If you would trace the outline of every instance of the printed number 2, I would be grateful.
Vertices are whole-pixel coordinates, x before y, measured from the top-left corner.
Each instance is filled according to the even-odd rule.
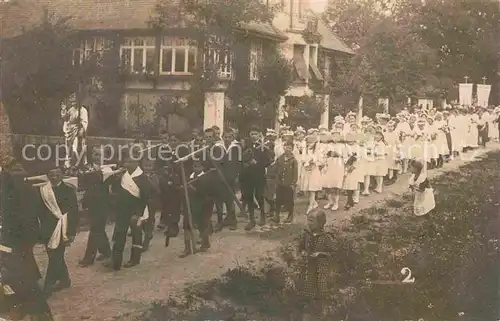
[[[412,278],[411,275],[411,270],[409,268],[405,267],[401,270],[401,274],[404,276],[406,275],[405,279],[401,282],[404,283],[414,283],[415,281],[415,277]]]

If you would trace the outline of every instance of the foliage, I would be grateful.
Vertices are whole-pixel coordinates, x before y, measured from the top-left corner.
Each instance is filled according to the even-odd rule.
[[[5,45],[2,49],[2,69],[1,78],[3,98],[12,123],[13,132],[21,132],[29,127],[34,132],[49,132],[60,119],[60,107],[58,103],[70,93],[75,91],[76,83],[80,75],[79,71],[72,68],[71,61],[73,45],[72,33],[67,24],[67,19],[56,20],[48,12],[44,12],[41,23],[14,39],[6,41]]]
[[[120,102],[123,92],[123,83],[119,81],[119,56],[115,50],[108,51],[99,56],[96,52],[90,55],[82,65],[72,66],[73,51],[78,40],[76,33],[69,26],[68,22],[69,18],[56,18],[45,10],[40,23],[27,30],[21,36],[5,41],[6,45],[2,49],[2,70],[1,77],[3,98],[12,123],[13,132],[24,133],[28,128],[31,133],[61,135],[60,114],[60,103],[72,93],[76,92],[79,100],[90,94],[96,96],[98,102],[96,110],[99,114],[94,118],[102,122],[94,128],[117,128],[120,109]]]
[[[237,80],[231,83],[228,92],[228,96],[232,102],[227,109],[227,119],[244,132],[247,126],[252,123],[263,125],[262,120],[272,121],[275,117],[280,97],[285,95],[286,91],[290,86],[293,80],[293,67],[290,61],[287,61],[281,54],[277,45],[273,45],[267,48],[258,67],[258,72],[259,78],[256,80],[252,80],[247,76],[249,73],[249,61],[237,60],[234,67],[237,76]]]
[[[498,37],[498,21],[500,21],[500,7],[497,0],[479,0],[475,1],[459,0],[446,1],[436,0],[428,0],[424,6],[408,8],[416,13],[407,21],[430,48],[435,49],[438,55],[438,60],[434,72],[437,77],[448,77],[457,82],[463,81],[464,76],[469,76],[471,81],[480,82],[482,77],[486,76],[490,82],[496,78],[495,69],[491,66],[497,66],[499,61],[497,41]]]
[[[391,98],[391,104],[404,101],[407,96],[427,95],[434,98],[446,97],[455,83],[463,81],[463,76],[468,75],[472,81],[480,82],[482,77],[486,75],[490,82],[496,79],[495,69],[490,66],[497,66],[500,60],[495,40],[498,36],[498,22],[500,18],[500,9],[497,1],[491,0],[470,1],[464,0],[432,0],[428,1],[406,0],[393,1],[385,0],[341,0],[331,1],[325,16],[335,32],[352,48],[356,50],[357,55],[342,65],[332,92],[336,95],[354,97],[348,101],[355,101],[359,95],[379,97],[383,96]]]
[[[408,28],[398,25],[386,18],[377,22],[360,41],[358,54],[345,64],[337,76],[337,91],[348,93],[361,93],[375,97],[389,97],[391,101],[400,101],[416,94],[416,90],[422,86],[433,63],[433,51],[428,47]]]
[[[324,103],[317,96],[313,95],[309,96],[305,95],[300,97],[288,97],[287,106],[288,120],[292,127],[301,126],[308,128],[312,128],[317,126],[318,118],[319,120],[325,108]]]
[[[308,26],[304,30],[302,33],[302,35],[304,39],[307,43],[313,44],[317,43],[316,44],[321,42],[322,38],[321,34],[317,31],[317,27],[315,28],[308,24]]]
[[[412,213],[411,197],[407,194],[401,199],[388,201],[379,207],[363,210],[351,219],[351,223],[339,230],[331,229],[335,242],[334,260],[331,266],[334,272],[330,276],[332,284],[327,320],[351,319],[356,320],[393,320],[422,319],[431,321],[446,320],[456,320],[459,313],[465,315],[467,319],[494,320],[497,312],[497,273],[500,262],[498,255],[498,217],[499,204],[493,202],[499,195],[497,163],[500,159],[500,153],[491,153],[487,159],[461,167],[459,171],[446,174],[432,182],[438,193],[436,209],[426,218],[416,218]],[[224,312],[219,319],[237,318],[243,312],[254,319],[291,320],[304,312],[294,287],[300,257],[295,256],[295,245],[291,243],[284,246],[281,251],[282,263],[270,259],[260,268],[253,266],[236,268],[228,271],[223,278],[189,290],[183,303],[175,305],[170,302],[163,306],[163,311],[177,309],[181,312],[192,310],[191,314],[178,314],[185,318],[194,315],[205,307]],[[404,278],[401,274],[401,267],[410,267],[416,283],[405,285],[378,284],[374,281],[394,281],[398,284]],[[162,320],[158,317],[147,320]]]

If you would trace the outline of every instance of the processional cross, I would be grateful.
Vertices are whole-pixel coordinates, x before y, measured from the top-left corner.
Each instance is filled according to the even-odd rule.
[[[466,85],[468,82],[469,77],[467,76],[465,76],[464,78],[465,80]]]
[[[484,85],[487,79],[487,77],[483,77],[482,79],[483,81],[483,83]]]

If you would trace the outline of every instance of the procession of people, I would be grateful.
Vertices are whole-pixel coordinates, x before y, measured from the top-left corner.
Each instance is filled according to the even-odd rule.
[[[393,116],[378,113],[374,119],[366,117],[357,120],[355,113],[335,117],[331,127],[310,128],[281,126],[278,131],[251,126],[247,134],[228,129],[222,133],[217,126],[193,132],[185,144],[178,135],[162,132],[162,144],[153,147],[153,166],[133,153],[122,159],[116,168],[103,164],[100,146],[88,147],[90,158],[86,168],[88,175],[82,175],[78,184],[85,190],[82,206],[90,218],[90,229],[86,251],[82,254],[81,267],[88,267],[101,260],[111,269],[132,268],[140,263],[142,255],[149,249],[154,227],[164,232],[166,246],[180,234],[181,218],[185,247],[180,256],[184,258],[197,253],[209,251],[211,235],[227,228],[232,231],[239,229],[237,215],[247,218],[244,230],[265,229],[293,223],[297,215],[307,214],[318,208],[325,211],[327,219],[342,207],[347,211],[372,193],[382,193],[385,187],[394,183],[405,173],[412,172],[408,185],[414,193],[414,215],[426,215],[434,208],[434,195],[427,176],[428,172],[456,159],[463,153],[499,139],[500,108],[468,108],[457,106],[440,111],[417,109],[411,113],[406,109]],[[76,188],[63,180],[62,168],[52,168],[47,172],[48,182],[39,185],[20,201],[28,183],[11,183],[12,166],[19,163],[14,159],[2,165],[1,180],[2,245],[19,260],[29,263],[24,273],[30,276],[29,290],[19,289],[12,292],[28,293],[18,300],[30,302],[26,306],[28,313],[46,316],[51,314],[44,298],[71,285],[70,275],[63,255],[76,236],[79,214]],[[33,247],[38,242],[45,246],[49,260],[43,293],[37,290],[37,280],[41,277],[33,257]],[[295,213],[295,202],[305,196],[308,204],[305,213]],[[114,231],[110,242],[105,230],[109,216],[114,216]],[[123,258],[128,236],[132,236],[130,259],[123,265]],[[342,194],[348,196],[344,205],[339,203]],[[155,212],[161,212],[157,226]],[[16,284],[15,276],[9,283]],[[282,219],[282,210],[287,216]],[[212,219],[215,212],[215,225]]]

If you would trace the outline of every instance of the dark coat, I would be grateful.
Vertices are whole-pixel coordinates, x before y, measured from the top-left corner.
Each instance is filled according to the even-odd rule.
[[[266,169],[274,160],[274,151],[270,147],[262,141],[254,143],[250,141],[246,141],[245,143],[243,155],[242,160],[242,167],[241,171],[240,176],[242,180],[251,180],[265,182]],[[250,162],[252,159],[256,161],[256,164],[251,164]]]
[[[36,196],[31,186],[24,182],[22,177],[15,177],[11,174],[4,171],[0,173],[0,211],[2,214],[2,233],[3,243],[8,246],[15,249],[22,248],[29,248],[36,244],[39,238],[39,227],[37,215],[32,202],[28,201],[34,199]]]
[[[293,155],[287,159],[284,153],[283,155],[279,156],[276,162],[276,168],[277,184],[280,186],[293,186],[297,184],[298,176],[298,163]]]
[[[53,189],[57,202],[62,213],[67,213],[68,217],[68,237],[75,237],[79,219],[79,215],[76,190],[73,186],[62,181],[61,184]],[[43,201],[40,191],[38,191],[37,208],[38,208],[37,212],[40,223],[41,233],[40,231],[41,240],[44,244],[48,243],[56,227],[58,220],[48,209]]]
[[[137,198],[121,187],[121,179],[122,175],[118,176],[118,182],[115,186],[117,218],[116,219],[117,225],[123,223],[123,226],[128,226],[133,215],[141,217],[144,212],[145,207],[150,204],[153,193],[153,188],[149,179],[145,173],[142,174],[133,178],[134,182],[140,188],[140,197]],[[150,215],[154,215],[154,213],[150,213]]]

